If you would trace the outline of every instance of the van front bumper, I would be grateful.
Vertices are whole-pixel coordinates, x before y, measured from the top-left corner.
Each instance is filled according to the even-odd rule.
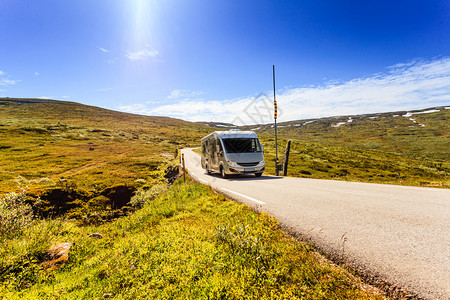
[[[260,173],[264,172],[265,168],[265,166],[261,166],[263,167],[230,167],[228,168],[230,173],[239,173],[243,174],[252,173]]]

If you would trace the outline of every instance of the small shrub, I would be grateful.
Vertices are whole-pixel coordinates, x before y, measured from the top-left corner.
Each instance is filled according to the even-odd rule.
[[[336,175],[337,176],[345,176],[350,174],[350,173],[347,169],[343,168],[332,169],[332,174]]]
[[[137,179],[136,178],[135,183],[143,185],[147,183],[148,182],[144,179],[140,178],[141,179]]]
[[[29,183],[34,184],[39,184],[43,185],[41,184],[53,185],[55,184],[53,180],[46,177],[42,177],[44,178],[34,179],[29,181]]]
[[[20,193],[11,192],[0,198],[0,236],[8,236],[13,234],[30,225],[33,219],[31,206],[25,203],[24,199],[26,194],[26,190],[22,189]]]
[[[36,259],[32,257],[22,257],[14,261],[7,265],[0,265],[0,282],[7,282],[12,287],[19,290],[29,287],[37,281],[41,268],[38,263]]]
[[[311,172],[307,170],[300,170],[300,174],[307,175],[311,175]]]
[[[137,208],[141,208],[145,204],[154,199],[160,194],[166,191],[167,190],[167,186],[166,185],[161,183],[162,184],[157,184],[151,187],[150,189],[146,190],[141,189],[137,190],[136,194],[131,198],[130,203],[133,207]]]

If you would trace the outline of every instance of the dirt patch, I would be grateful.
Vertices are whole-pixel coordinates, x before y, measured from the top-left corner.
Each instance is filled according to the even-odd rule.
[[[67,187],[50,189],[43,192],[39,195],[30,195],[28,203],[32,205],[35,214],[46,218],[63,215],[67,215],[68,217],[77,219],[87,215],[91,215],[95,212],[108,211],[106,219],[114,218],[117,212],[124,210],[125,213],[126,208],[135,192],[135,188],[130,186],[120,185],[106,188],[101,192],[88,191],[83,189]]]
[[[136,190],[134,187],[127,186],[123,185],[108,188],[101,192],[101,195],[106,197],[110,199],[111,209],[120,209],[125,206],[129,203]]]

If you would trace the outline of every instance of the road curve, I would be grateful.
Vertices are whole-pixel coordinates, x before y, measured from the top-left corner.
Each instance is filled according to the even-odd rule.
[[[358,270],[411,292],[424,299],[450,299],[449,227],[450,206],[450,190],[325,180],[268,176],[258,178],[251,176],[238,176],[224,179],[217,175],[206,175],[200,164],[200,156],[189,149],[183,149],[186,167],[189,173],[195,180],[208,185],[221,192],[260,211],[266,211],[292,230],[307,239],[322,251],[335,258],[341,258]]]

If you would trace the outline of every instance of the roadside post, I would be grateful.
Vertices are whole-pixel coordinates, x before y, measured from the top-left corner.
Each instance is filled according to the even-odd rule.
[[[290,139],[287,143],[286,147],[282,160],[282,168],[283,176],[287,176],[288,165],[289,161],[289,157],[291,142],[291,140]]]
[[[184,183],[186,182],[185,173],[186,173],[185,170],[185,164],[184,153],[182,153],[182,165],[183,175],[183,179]]]
[[[278,176],[279,174],[278,159],[277,140],[277,104],[276,100],[275,81],[275,65],[273,65],[273,81],[274,99],[274,120],[275,138],[276,157],[275,160],[275,175]]]

